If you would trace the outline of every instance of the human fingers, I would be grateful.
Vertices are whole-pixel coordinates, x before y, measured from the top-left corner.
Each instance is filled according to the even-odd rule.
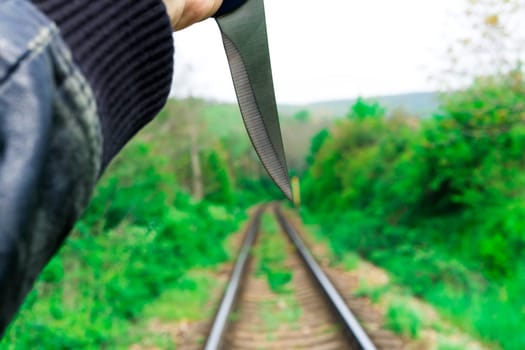
[[[164,2],[171,20],[172,26],[175,31],[180,30],[206,19],[210,17],[216,13],[224,0],[163,0]]]

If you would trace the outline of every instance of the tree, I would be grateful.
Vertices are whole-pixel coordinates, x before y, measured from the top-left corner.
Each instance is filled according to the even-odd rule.
[[[381,118],[385,116],[385,109],[378,104],[380,103],[366,101],[362,98],[358,98],[354,105],[351,107],[349,112],[346,117],[350,119],[361,120],[368,118]]]
[[[460,86],[469,86],[475,77],[496,74],[505,74],[517,67],[524,57],[522,50],[525,44],[525,32],[522,25],[523,12],[525,11],[525,0],[466,0],[464,14],[460,19],[462,26],[461,35],[448,50],[448,54],[450,61],[444,73],[440,76],[441,84],[448,89]]]

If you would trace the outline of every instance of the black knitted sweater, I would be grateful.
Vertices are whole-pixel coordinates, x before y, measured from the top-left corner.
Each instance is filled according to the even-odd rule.
[[[161,0],[32,0],[32,3],[57,24],[63,38],[70,48],[74,59],[95,93],[104,142],[102,165],[104,169],[110,161],[133,135],[156,115],[165,103],[170,89],[173,70],[173,50],[172,31],[166,10]]]

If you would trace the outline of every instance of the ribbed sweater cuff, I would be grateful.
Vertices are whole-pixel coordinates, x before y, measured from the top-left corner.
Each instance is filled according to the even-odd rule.
[[[57,24],[65,41],[71,49],[74,59],[94,91],[101,123],[104,141],[103,163],[104,167],[134,134],[155,116],[165,103],[170,89],[173,70],[173,46],[171,25],[164,6],[161,0],[31,0],[37,7]]]

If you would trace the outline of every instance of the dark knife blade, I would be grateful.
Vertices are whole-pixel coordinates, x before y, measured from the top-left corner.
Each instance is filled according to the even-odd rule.
[[[220,29],[233,80],[236,93],[244,123],[252,143],[263,165],[273,180],[288,199],[292,199],[290,184],[280,127],[273,83],[267,35],[265,14],[263,0],[247,0],[243,5],[233,12],[216,18]]]

